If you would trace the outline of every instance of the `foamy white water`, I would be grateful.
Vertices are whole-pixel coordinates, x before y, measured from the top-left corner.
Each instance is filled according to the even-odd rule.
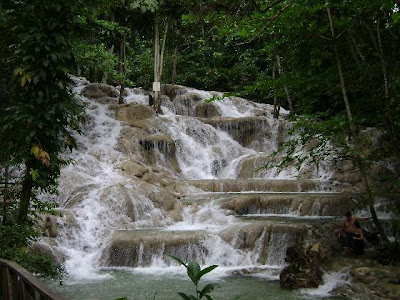
[[[220,234],[231,227],[243,225],[246,221],[240,220],[220,208],[216,203],[210,202],[183,207],[180,221],[172,222],[164,211],[147,198],[132,179],[126,177],[120,168],[124,161],[131,159],[117,150],[118,142],[123,124],[115,119],[113,112],[108,106],[81,97],[81,101],[86,104],[86,120],[83,126],[83,135],[76,137],[78,148],[70,155],[76,163],[63,169],[60,181],[60,203],[64,216],[60,223],[60,229],[56,247],[66,258],[65,265],[69,275],[68,283],[110,279],[110,275],[98,272],[100,256],[107,245],[114,230],[146,228],[163,231],[197,231],[205,233],[205,237],[195,246],[188,246],[188,252],[198,251],[189,257],[199,258],[203,267],[218,263],[218,268],[211,273],[209,278],[215,279],[235,274],[247,273],[270,280],[277,280],[281,268],[285,265],[284,258],[287,247],[293,244],[295,236],[270,228],[260,229],[261,234],[252,242],[252,246],[238,247],[242,237],[238,234],[231,240],[222,238]],[[154,128],[150,128],[151,134],[161,133],[173,140],[176,150],[175,155],[181,171],[180,176],[185,179],[211,179],[238,178],[243,164],[256,157],[264,157],[277,149],[278,143],[279,122],[272,119],[271,111],[273,107],[263,104],[250,103],[243,99],[232,97],[214,103],[221,117],[232,118],[242,118],[256,116],[263,118],[265,127],[259,130],[270,130],[270,138],[261,139],[250,147],[244,147],[236,141],[226,132],[209,125],[194,117],[185,115],[176,115],[172,106],[162,106],[165,115],[157,117]],[[150,266],[143,267],[145,255],[145,246],[141,242],[137,250],[139,267],[129,271],[145,274],[179,274],[183,272],[182,267],[165,259],[162,246],[152,257]],[[255,178],[272,178],[293,179],[299,172],[292,167],[278,174],[276,169],[261,171]],[[149,96],[139,89],[126,89],[125,103],[134,103],[140,105],[148,105]],[[211,98],[215,93],[185,88],[181,92],[195,93],[202,99]],[[299,218],[299,212],[291,212],[282,216],[290,218]],[[157,162],[160,166],[166,159],[162,153],[158,153]],[[85,85],[81,82],[75,91],[79,93]],[[262,147],[262,151],[254,150]],[[159,195],[161,203],[163,195]],[[287,112],[281,110],[284,116]],[[265,247],[269,249],[266,255]]]
[[[320,297],[320,298],[332,296],[332,292],[336,287],[345,285],[349,284],[349,277],[348,270],[346,269],[341,270],[343,271],[337,272],[332,272],[326,273],[323,275],[323,279],[324,283],[319,286],[318,288],[314,289],[302,289],[299,294],[316,297]]]
[[[174,141],[176,149],[176,156],[184,177],[187,179],[211,179],[220,178],[220,174],[226,173],[231,174],[230,169],[234,168],[235,164],[234,159],[248,154],[255,153],[253,149],[247,149],[243,147],[224,132],[217,130],[210,125],[205,124],[195,118],[174,116],[172,117],[165,117],[165,129]]]
[[[84,279],[92,280],[109,278],[109,276],[97,274],[99,256],[113,230],[121,228],[150,227],[159,226],[164,223],[165,217],[153,204],[150,200],[137,193],[135,188],[129,180],[120,173],[120,163],[124,158],[121,153],[114,149],[117,143],[121,128],[120,122],[115,119],[112,111],[105,105],[90,101],[80,95],[80,99],[86,106],[86,120],[82,129],[84,134],[75,136],[77,147],[70,156],[74,159],[74,164],[69,165],[62,170],[59,188],[60,192],[59,200],[64,216],[59,222],[60,228],[57,240],[57,247],[65,256],[65,266],[71,282],[75,282]],[[133,206],[135,223],[128,215],[128,206]],[[80,92],[85,85],[79,85],[75,90],[76,94]]]

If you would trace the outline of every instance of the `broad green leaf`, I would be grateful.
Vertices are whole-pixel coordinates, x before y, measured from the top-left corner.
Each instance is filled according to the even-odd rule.
[[[189,262],[187,266],[187,273],[188,275],[191,279],[196,285],[196,287],[199,281],[201,276],[199,276],[199,275],[201,271],[199,264],[196,262]]]
[[[210,272],[216,268],[217,267],[219,266],[217,265],[212,265],[210,266],[205,268],[199,272],[198,277],[199,275],[198,279],[199,279],[204,275]]]

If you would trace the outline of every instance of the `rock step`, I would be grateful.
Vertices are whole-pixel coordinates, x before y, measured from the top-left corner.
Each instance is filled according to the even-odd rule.
[[[261,220],[250,220],[243,222],[239,219],[236,223],[217,233],[198,230],[169,231],[158,229],[136,230],[118,230],[114,232],[108,246],[103,251],[101,258],[101,265],[108,267],[143,267],[152,265],[156,259],[170,265],[176,264],[168,255],[171,255],[178,257],[185,261],[196,261],[204,264],[209,255],[214,256],[220,252],[224,259],[220,262],[221,266],[241,265],[235,258],[233,263],[230,257],[225,254],[230,253],[234,256],[243,254],[243,259],[250,254],[254,263],[282,265],[284,261],[285,251],[280,251],[280,247],[292,246],[298,242],[302,241],[304,237],[309,231],[310,226],[306,223],[289,223]]]
[[[204,180],[189,180],[175,181],[176,190],[189,191],[191,186],[209,192],[235,192],[252,191],[275,192],[300,192],[323,191],[334,191],[335,187],[334,183],[330,181],[312,180],[313,179],[306,180],[284,179],[208,179]]]
[[[302,216],[343,216],[346,212],[351,210],[352,206],[356,200],[356,195],[334,194],[304,193],[292,194],[267,194],[237,195],[222,201],[220,203],[221,208],[234,211],[237,215],[252,214],[292,214]]]
[[[352,205],[358,200],[359,195],[355,194],[333,193],[207,193],[203,194],[189,195],[179,200],[185,205],[200,204],[206,203],[212,201],[220,205],[221,208],[233,211],[236,215],[259,214],[269,214],[282,215],[287,214],[301,216],[344,216],[345,212],[351,211]]]
[[[207,233],[204,231],[168,231],[156,229],[141,229],[137,230],[115,230],[109,244],[102,253],[101,264],[108,267],[128,267],[149,266],[154,258],[160,258],[164,260],[170,259],[166,255],[174,255],[186,261],[194,261],[199,259],[198,255],[203,252],[199,241],[205,237]]]

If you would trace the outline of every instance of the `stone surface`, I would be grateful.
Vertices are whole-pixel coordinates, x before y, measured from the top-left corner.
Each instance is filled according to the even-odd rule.
[[[370,293],[382,299],[400,299],[400,266],[362,266],[360,267],[353,267],[350,273],[352,275],[352,279],[356,282],[362,283],[367,289]]]
[[[83,95],[88,98],[94,100],[99,99],[105,97],[117,98],[119,94],[119,91],[114,87],[106,84],[96,83],[90,83],[85,86],[82,91]]]
[[[156,115],[154,110],[149,106],[136,104],[132,104],[128,105],[120,105],[113,107],[115,112],[116,116],[117,119],[125,122],[131,125],[136,125],[135,121],[148,119],[153,117]]]
[[[147,230],[121,230],[115,231],[108,247],[103,252],[101,260],[104,266],[120,266],[129,267],[146,266],[150,265],[154,257],[165,258],[169,255],[180,257],[183,261],[197,261],[201,262],[203,256],[204,250],[201,244],[201,240],[206,235],[200,231],[164,231],[151,229]]]
[[[326,258],[326,251],[322,245],[318,243],[311,245],[306,253],[299,247],[291,247],[287,249],[286,256],[286,262],[290,264],[283,269],[280,275],[280,282],[281,286],[289,289],[310,288],[315,288],[323,283],[322,277],[323,273],[321,269],[321,264]]]

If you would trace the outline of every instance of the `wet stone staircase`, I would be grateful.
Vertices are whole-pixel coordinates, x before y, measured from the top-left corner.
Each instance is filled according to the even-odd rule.
[[[148,267],[161,262],[166,265],[172,264],[169,255],[177,256],[187,261],[194,260],[204,264],[211,263],[217,257],[221,266],[241,270],[279,269],[285,265],[285,256],[287,248],[301,242],[314,239],[315,231],[327,222],[339,225],[345,212],[351,209],[352,202],[357,200],[358,195],[348,193],[327,191],[328,182],[312,180],[263,180],[257,179],[237,180],[226,179],[222,180],[195,180],[174,182],[182,189],[189,191],[179,199],[183,206],[183,219],[169,227],[159,228],[115,231],[108,246],[103,253],[102,258],[103,265],[110,267],[122,266],[135,267]]]

